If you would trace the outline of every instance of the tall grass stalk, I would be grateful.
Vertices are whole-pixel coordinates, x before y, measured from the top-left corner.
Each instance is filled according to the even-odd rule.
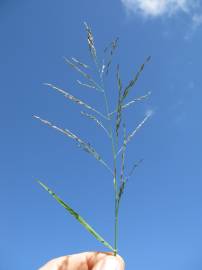
[[[80,86],[92,89],[100,93],[103,97],[105,112],[102,112],[90,105],[86,102],[74,96],[67,91],[49,83],[44,84],[62,95],[70,101],[82,107],[88,111],[81,111],[81,114],[96,123],[98,127],[102,129],[111,143],[113,169],[111,168],[98,152],[91,144],[87,143],[77,135],[67,129],[59,127],[51,122],[35,115],[35,118],[44,124],[58,131],[64,135],[70,138],[82,149],[91,155],[105,167],[109,172],[113,179],[114,193],[114,243],[113,247],[99,234],[95,230],[95,229],[71,207],[57,196],[53,191],[42,182],[38,180],[39,184],[61,205],[78,221],[82,224],[84,228],[96,238],[100,242],[113,252],[116,257],[118,250],[118,232],[119,214],[120,202],[127,182],[132,175],[134,171],[143,160],[140,160],[133,165],[131,170],[127,174],[125,171],[126,152],[128,144],[151,116],[151,113],[145,115],[143,119],[131,132],[127,134],[126,126],[126,122],[124,119],[124,111],[138,102],[142,102],[149,97],[151,93],[149,92],[139,97],[133,98],[127,101],[127,99],[130,95],[144,69],[146,64],[149,62],[151,57],[147,57],[145,61],[141,66],[130,82],[124,87],[122,82],[119,64],[116,69],[117,93],[117,103],[113,105],[115,109],[111,110],[109,103],[108,93],[105,86],[105,79],[109,74],[114,54],[118,46],[119,39],[117,38],[110,43],[104,50],[105,57],[101,62],[98,56],[93,35],[91,29],[87,23],[84,23],[87,36],[87,41],[91,57],[93,60],[99,80],[94,79],[92,75],[89,74],[89,65],[85,64],[73,56],[70,60],[65,57],[64,59],[67,64],[81,75],[85,81],[76,80]],[[102,121],[98,119],[102,117]]]

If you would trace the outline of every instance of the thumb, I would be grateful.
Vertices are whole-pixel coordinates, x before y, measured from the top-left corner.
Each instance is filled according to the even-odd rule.
[[[104,260],[99,261],[94,267],[92,270],[123,270],[125,269],[125,265],[124,261],[119,255],[115,256],[111,255],[113,256],[106,256]]]

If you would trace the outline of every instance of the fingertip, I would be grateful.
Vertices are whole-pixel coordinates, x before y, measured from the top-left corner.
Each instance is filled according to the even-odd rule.
[[[117,254],[116,256],[119,262],[120,266],[120,270],[124,270],[125,268],[125,262],[123,258],[122,256],[121,258],[121,256]]]
[[[114,268],[112,269],[117,270],[124,270],[125,268],[125,264],[124,260],[121,256],[117,254],[116,256],[113,256],[114,260]]]
[[[107,257],[103,266],[103,268],[98,269],[100,270],[124,270],[125,268],[125,264],[123,258],[119,255],[113,256],[115,255],[110,255],[112,256],[107,256]]]

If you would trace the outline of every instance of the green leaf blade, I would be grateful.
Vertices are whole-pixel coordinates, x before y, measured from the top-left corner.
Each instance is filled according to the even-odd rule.
[[[114,250],[112,246],[99,234],[87,223],[84,219],[67,204],[56,195],[52,190],[39,180],[36,181],[53,197],[53,198],[61,205],[77,220],[78,220],[83,227],[90,233],[100,242],[108,248],[114,252]]]

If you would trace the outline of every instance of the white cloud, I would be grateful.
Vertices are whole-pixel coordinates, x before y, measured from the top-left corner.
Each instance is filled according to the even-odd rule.
[[[202,14],[194,14],[192,17],[193,27],[196,28],[200,26],[201,24],[202,26]]]
[[[167,15],[171,16],[175,14],[180,11],[188,13],[190,12],[190,10],[198,5],[198,0],[121,0],[123,4],[126,8],[129,11],[142,14],[144,16],[154,17],[158,17],[162,15]],[[200,20],[200,24],[202,23]]]
[[[191,17],[191,24],[187,32],[184,37],[185,40],[187,41],[191,40],[194,34],[197,30],[199,28],[202,26],[202,14],[200,13],[193,13]]]

